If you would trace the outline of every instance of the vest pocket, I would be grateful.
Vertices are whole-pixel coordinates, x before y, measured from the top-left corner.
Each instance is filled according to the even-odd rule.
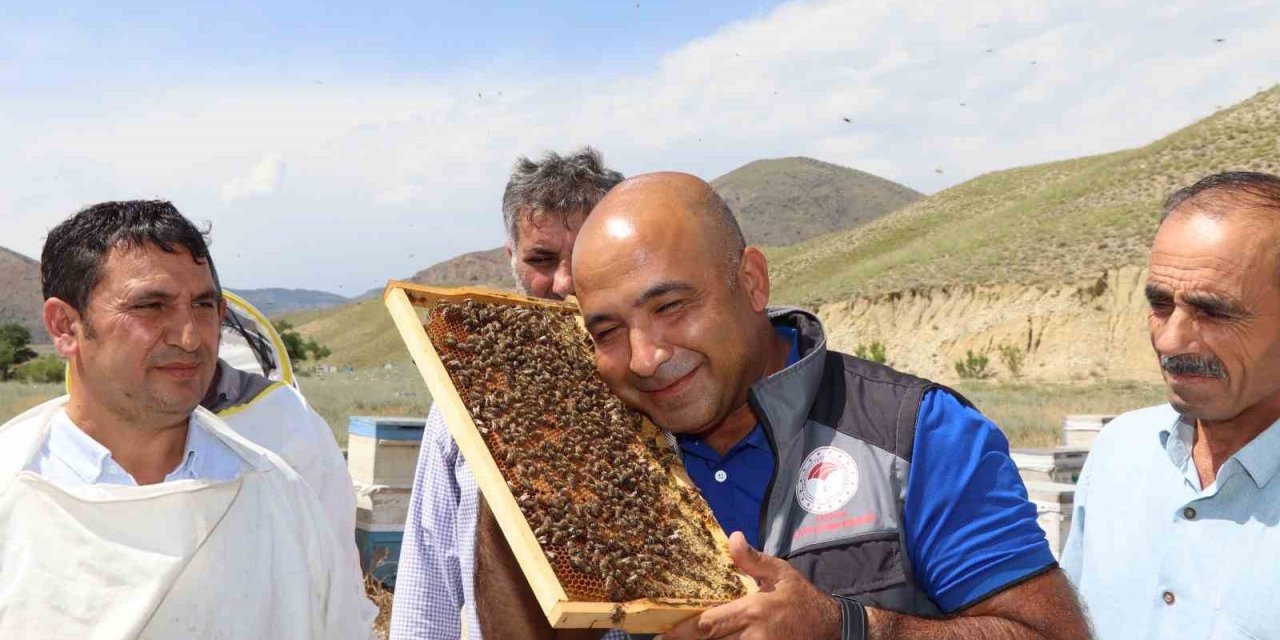
[[[906,580],[902,560],[902,548],[898,533],[890,531],[866,535],[850,540],[842,540],[802,549],[787,555],[786,560],[821,591],[831,594],[853,596],[904,584]]]

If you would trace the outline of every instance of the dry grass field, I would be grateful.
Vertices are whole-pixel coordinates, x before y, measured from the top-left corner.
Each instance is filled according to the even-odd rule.
[[[300,378],[301,387],[309,402],[329,423],[340,445],[345,447],[348,416],[354,415],[411,416],[425,417],[430,403],[430,395],[416,369],[408,365],[402,365],[389,369],[382,368],[323,374],[314,374]],[[0,383],[0,424],[39,403],[64,393],[61,384],[29,384],[11,381]]]
[[[63,393],[63,385],[54,383],[46,384],[34,384],[12,381],[0,382],[0,424],[6,422],[11,418],[45,401]]]
[[[395,365],[391,368],[359,369],[353,371],[312,375],[300,378],[300,386],[308,401],[328,422],[341,446],[345,448],[348,417],[354,415],[405,416],[425,418],[430,404],[430,393],[416,368],[410,365]]]
[[[1112,414],[1165,402],[1162,386],[1133,383],[1105,383],[1028,385],[987,382],[962,382],[955,387],[1003,429],[1014,447],[1033,447],[1058,445],[1062,440],[1061,425],[1065,415],[1085,413]],[[309,376],[301,379],[301,386],[308,400],[330,425],[340,445],[345,446],[348,417],[352,415],[410,416],[425,417],[430,404],[430,396],[416,369],[407,365],[398,365],[390,369],[373,369]],[[62,386],[54,384],[41,385],[8,382],[0,384],[0,423],[62,392]]]
[[[970,381],[955,385],[956,390],[963,394],[1004,431],[1012,447],[1044,447],[1063,444],[1062,425],[1064,417],[1071,414],[1118,414],[1123,412],[1166,402],[1163,386],[1155,384],[1129,383],[1049,384],[1029,385]]]

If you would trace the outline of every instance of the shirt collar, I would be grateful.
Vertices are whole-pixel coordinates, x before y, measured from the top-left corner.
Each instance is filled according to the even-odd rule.
[[[799,331],[795,326],[775,324],[773,328],[777,334],[787,340],[790,345],[786,367],[790,367],[796,364],[801,358],[799,343]],[[758,421],[754,428],[740,441],[730,448],[726,455],[743,446],[751,446],[768,452],[772,452],[765,432]],[[702,457],[710,449],[701,444],[701,438],[694,436],[677,435],[677,442],[682,450]]]
[[[60,460],[78,477],[87,484],[98,484],[114,467],[121,474],[128,474],[114,459],[107,448],[84,432],[71,419],[63,409],[52,420],[48,442],[48,452]],[[166,476],[166,480],[194,478],[201,477],[203,460],[199,453],[200,448],[207,449],[213,436],[203,429],[197,428],[188,420],[186,444],[182,459],[175,469]]]
[[[105,471],[108,462],[111,458],[110,450],[86,434],[72,422],[64,409],[55,415],[51,423],[47,447],[50,454],[58,459],[79,478],[86,483],[91,484],[97,483]]]
[[[1279,419],[1228,459],[1236,459],[1259,488],[1265,486],[1280,469],[1280,420]],[[1194,422],[1179,414],[1171,426],[1160,431],[1167,452],[1175,466],[1183,468],[1191,456],[1194,442],[1195,428]]]
[[[721,456],[703,442],[701,438],[695,436],[677,435],[676,439],[681,450],[701,458],[714,461],[733,456],[736,452],[747,447],[752,447],[767,452],[772,452],[762,426],[758,422],[750,432],[727,451],[724,456]]]
[[[1259,488],[1265,486],[1280,469],[1280,419],[1257,436],[1234,455],[1246,470]]]

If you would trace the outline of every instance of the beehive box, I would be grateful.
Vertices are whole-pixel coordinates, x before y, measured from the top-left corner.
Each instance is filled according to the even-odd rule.
[[[753,580],[734,571],[727,553],[727,539],[659,430],[611,394],[595,371],[589,340],[579,325],[576,306],[475,289],[439,289],[391,281],[384,294],[386,304],[539,603],[552,627],[560,628],[618,627],[634,633],[657,633],[698,612],[756,590]]]
[[[411,497],[411,488],[362,483],[358,481],[353,481],[353,489],[356,495],[356,527],[369,531],[402,530],[406,520]]]
[[[354,481],[371,485],[386,485],[391,487],[409,489],[414,479],[425,419],[415,418],[365,416],[350,416],[348,420],[348,470]]]
[[[1075,485],[1055,482],[1027,482],[1026,486],[1030,500],[1037,508],[1037,522],[1044,532],[1055,558],[1059,558],[1071,529],[1074,500]]]
[[[1099,414],[1066,415],[1063,426],[1064,444],[1068,446],[1077,446],[1087,448],[1091,448],[1094,442],[1102,430],[1115,416]]]
[[[1076,484],[1089,450],[1083,447],[1063,447],[1050,448],[1016,448],[1011,450],[1011,457],[1025,483],[1036,482],[1046,482]]]

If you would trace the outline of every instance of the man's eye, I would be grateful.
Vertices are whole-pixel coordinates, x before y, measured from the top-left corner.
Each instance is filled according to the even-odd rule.
[[[683,301],[673,301],[662,304],[658,307],[657,312],[660,313],[664,313],[678,309],[682,304]]]
[[[156,302],[149,302],[147,303],[142,303],[133,305],[132,309],[143,310],[154,310],[162,308],[162,303]]]
[[[526,258],[524,263],[535,266],[546,266],[554,263],[555,259],[547,256],[539,256],[535,257]]]
[[[593,341],[599,342],[606,339],[610,336],[616,333],[616,327],[611,327],[596,331],[593,335]]]

